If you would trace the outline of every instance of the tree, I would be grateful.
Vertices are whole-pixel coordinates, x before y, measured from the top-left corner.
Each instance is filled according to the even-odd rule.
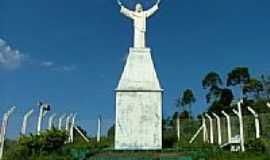
[[[221,94],[220,97],[219,102],[225,106],[230,106],[230,105],[234,98],[234,97],[233,93],[230,89],[226,88],[221,90]]]
[[[219,98],[221,91],[220,87],[222,84],[222,80],[219,75],[218,73],[214,72],[209,72],[205,77],[202,82],[202,84],[203,88],[208,90],[208,92],[206,96],[207,103],[213,102],[217,100]]]
[[[259,98],[261,92],[263,92],[264,88],[263,90],[263,86],[262,82],[261,82],[258,80],[254,78],[250,78],[252,79],[248,79],[250,80],[244,84],[243,89],[243,94],[244,94],[248,97],[249,94],[252,94],[253,97],[251,98],[257,98],[255,99]]]
[[[115,132],[115,124],[114,124],[108,129],[107,133],[107,137],[110,138],[114,138]]]
[[[190,119],[191,117],[192,116],[188,113],[190,112],[184,111],[180,113],[179,118],[182,119]]]
[[[47,131],[42,133],[39,135],[21,136],[19,139],[18,145],[24,150],[24,154],[29,155],[27,156],[38,154],[36,155],[45,154],[49,154],[56,151],[60,150],[63,146],[67,140],[68,136],[67,136],[66,132],[57,130],[53,129],[55,130],[47,130]]]
[[[238,67],[234,68],[230,73],[229,71],[227,81],[227,86],[234,86],[238,85],[240,86],[241,96],[242,98],[243,92],[243,88],[244,84],[248,82],[250,78],[249,69],[246,67]]]
[[[227,107],[225,106],[221,103],[218,101],[216,101],[214,102],[209,106],[208,111],[209,112],[214,112],[218,114],[223,110],[227,110],[225,108]]]
[[[202,82],[202,85],[204,89],[208,89],[213,87],[217,87],[221,85],[222,85],[222,80],[219,75],[218,73],[214,72],[209,72],[205,77]]]
[[[220,112],[220,111],[225,109],[229,107],[233,99],[234,98],[233,93],[230,89],[222,87],[223,83],[221,78],[218,73],[214,72],[209,72],[205,77],[202,82],[202,84],[203,88],[208,90],[208,92],[206,96],[207,103],[209,103],[209,111],[213,111]]]
[[[177,102],[177,107],[182,107],[183,109],[183,111],[188,111],[191,117],[191,109],[193,102],[194,104],[196,100],[192,90],[190,89],[186,89],[183,93],[182,97],[179,98]]]
[[[261,75],[263,76],[261,76],[261,80],[263,87],[263,93],[266,98],[270,98],[270,76]]]

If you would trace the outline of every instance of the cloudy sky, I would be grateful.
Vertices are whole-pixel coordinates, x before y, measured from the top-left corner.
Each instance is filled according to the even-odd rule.
[[[94,134],[96,127],[96,118],[101,114],[104,120],[104,130],[114,122],[114,90],[122,70],[128,50],[132,43],[132,22],[120,14],[115,0],[47,0],[43,1],[31,0],[24,1],[20,0],[0,0],[0,117],[12,105],[16,105],[17,109],[10,122],[8,134],[12,136],[18,135],[22,114],[33,107],[36,111],[31,123],[33,127],[37,112],[36,102],[40,99],[52,104],[54,113],[77,112],[79,116],[78,123],[87,129],[89,133]],[[164,99],[164,115],[167,116],[176,110],[175,105],[175,100],[185,88],[190,88],[194,90],[197,101],[194,107],[194,115],[203,111],[207,108],[204,97],[206,92],[201,88],[201,80],[208,71],[217,71],[225,78],[228,71],[237,66],[245,66],[249,67],[253,76],[257,78],[261,73],[269,74],[270,44],[270,14],[269,10],[270,0],[221,0],[217,1],[211,0],[163,0],[160,11],[148,21],[147,43],[152,49],[155,62],[162,86],[165,90]],[[137,0],[123,0],[123,3],[132,8]],[[147,9],[155,0],[148,0],[143,3]]]

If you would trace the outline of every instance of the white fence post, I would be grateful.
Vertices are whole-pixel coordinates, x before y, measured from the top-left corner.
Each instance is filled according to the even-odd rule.
[[[101,116],[98,117],[97,131],[97,142],[100,142],[101,130]]]
[[[1,129],[1,137],[0,152],[0,160],[4,159],[3,158],[3,156],[5,141],[6,133],[6,129],[8,125],[8,121],[10,116],[14,111],[16,108],[14,105],[8,112],[4,113],[2,124]]]
[[[194,142],[195,139],[203,129],[203,127],[204,129],[203,124],[196,132],[189,142],[190,144]]]
[[[213,129],[213,121],[211,117],[212,116],[209,116],[206,112],[205,115],[209,120],[210,126],[210,143],[213,144],[214,142]]]
[[[218,137],[218,144],[221,145],[222,143],[221,129],[220,117],[215,113],[212,113],[215,118],[216,118],[217,122]]]
[[[70,142],[73,143],[74,141],[74,133],[75,121],[77,116],[76,113],[75,113],[72,118],[70,130]]]
[[[70,114],[68,117],[67,115],[65,128],[68,133],[69,131],[70,126],[69,128],[70,125],[70,119],[72,118],[73,114]]]
[[[270,103],[268,101],[266,104],[269,109],[270,107]]]
[[[176,123],[177,127],[177,136],[179,142],[180,140],[180,118],[181,117],[177,116],[177,125]]]
[[[28,124],[28,120],[29,118],[32,114],[34,110],[32,108],[30,111],[26,112],[24,116],[21,130],[21,134],[24,135],[26,134]]]
[[[55,128],[54,123],[54,118],[56,117],[56,113],[52,114],[49,118],[48,123],[48,130],[51,130],[54,126]]]
[[[227,125],[227,131],[228,141],[230,144],[232,136],[231,129],[231,123],[230,116],[224,111],[220,112],[226,117]]]
[[[65,113],[59,117],[58,125],[58,129],[61,130],[62,128],[62,123],[63,119],[68,115]]]
[[[238,111],[237,111],[234,109],[233,108],[233,112],[238,116],[239,122],[240,138],[240,142],[241,150],[243,152],[245,152],[244,139],[244,134],[243,125],[243,121],[242,112],[241,105],[243,102],[243,100],[242,100],[237,103],[238,109]]]
[[[42,123],[44,117],[47,113],[50,107],[49,105],[44,103],[40,102],[39,107],[40,107],[38,120],[37,127],[37,134],[39,135],[41,131]]]
[[[254,111],[256,110],[254,110],[250,107],[248,105],[248,111],[251,112],[255,119],[255,127],[256,135],[256,139],[259,139],[260,137],[260,126],[259,117],[257,113]]]
[[[206,139],[208,139],[207,132],[206,121],[204,116],[202,114],[202,118],[203,132],[203,141],[205,142],[209,141]]]

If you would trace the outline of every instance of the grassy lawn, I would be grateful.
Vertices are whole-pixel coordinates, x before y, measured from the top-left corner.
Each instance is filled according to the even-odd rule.
[[[96,160],[129,160],[154,160],[158,159],[165,160],[269,160],[269,156],[267,156],[267,154],[252,152],[240,153],[233,153],[228,151],[224,151],[218,150],[217,151],[213,150],[214,151],[205,150],[202,148],[201,150],[193,151],[185,151],[173,150],[151,151],[108,151],[110,150],[97,152],[90,157],[89,160],[95,159]]]

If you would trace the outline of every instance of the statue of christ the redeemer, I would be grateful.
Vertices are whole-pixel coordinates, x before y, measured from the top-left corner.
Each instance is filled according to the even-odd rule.
[[[160,0],[157,0],[156,4],[149,9],[143,11],[143,7],[140,3],[136,5],[135,11],[130,10],[123,6],[120,0],[118,0],[118,3],[121,8],[121,13],[133,20],[134,24],[134,45],[129,49],[129,53],[124,68],[117,86],[115,92],[115,137],[114,146],[115,150],[162,150],[162,120],[163,90],[160,85],[160,84],[151,55],[151,49],[146,47],[145,41],[146,25],[147,18],[153,15],[159,8],[160,4]]]
[[[146,24],[146,19],[154,14],[159,8],[159,6],[160,0],[157,0],[157,3],[151,8],[145,11],[144,12],[143,7],[140,3],[136,4],[136,6],[135,11],[132,11],[123,6],[120,0],[118,0],[118,3],[121,8],[121,13],[130,18],[133,19],[134,23],[134,48],[145,48],[145,42]]]

